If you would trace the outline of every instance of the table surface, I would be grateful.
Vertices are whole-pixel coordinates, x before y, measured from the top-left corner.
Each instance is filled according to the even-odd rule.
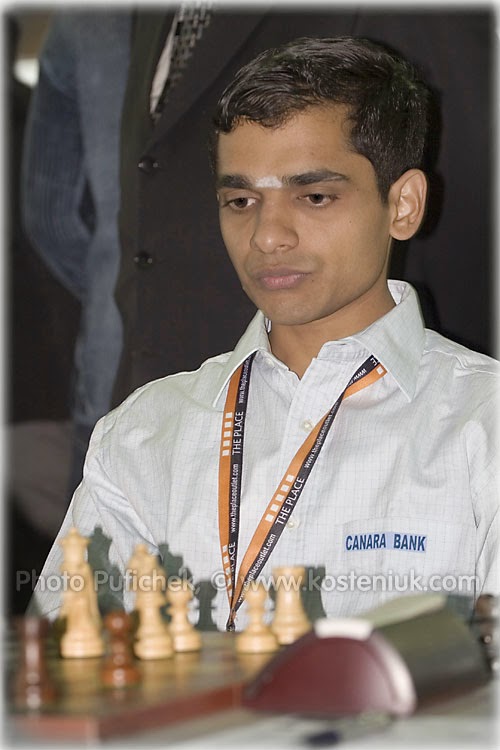
[[[332,719],[258,713],[241,707],[242,686],[257,673],[270,657],[236,654],[233,633],[203,633],[203,648],[199,653],[177,654],[173,659],[138,663],[143,674],[142,682],[137,688],[114,691],[102,687],[98,678],[103,661],[96,659],[61,659],[49,652],[49,667],[61,694],[55,704],[38,712],[14,710],[9,703],[4,728],[4,747],[78,747],[104,744],[111,747],[139,747],[272,749],[324,747],[340,738],[344,746],[378,748],[414,747],[495,748],[500,746],[497,716],[498,692],[495,682],[456,698],[419,710],[411,717],[394,721],[384,716]]]

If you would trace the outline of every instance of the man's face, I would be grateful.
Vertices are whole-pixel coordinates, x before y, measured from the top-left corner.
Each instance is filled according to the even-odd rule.
[[[391,207],[382,203],[377,187],[374,169],[366,158],[350,150],[347,138],[348,132],[344,108],[317,106],[299,113],[279,128],[265,128],[255,123],[243,123],[228,134],[220,134],[218,142],[217,187],[221,230],[226,247],[245,291],[258,308],[276,325],[296,326],[335,318],[345,323],[345,336],[363,326],[363,310],[374,309],[387,298],[386,272],[390,246]]]

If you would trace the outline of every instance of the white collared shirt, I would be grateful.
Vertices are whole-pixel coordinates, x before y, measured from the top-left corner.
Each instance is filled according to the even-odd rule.
[[[176,575],[183,566],[197,583],[210,580],[216,589],[209,614],[219,628],[224,628],[228,612],[218,533],[218,461],[223,410],[229,377],[251,352],[257,351],[252,370],[245,438],[239,547],[239,562],[277,485],[304,438],[336,400],[359,365],[372,353],[388,371],[382,379],[344,400],[295,510],[261,575],[268,580],[277,565],[305,565],[311,572],[305,583],[313,604],[329,616],[353,615],[403,593],[419,593],[421,587],[463,594],[498,593],[498,458],[496,427],[499,368],[496,361],[460,346],[423,327],[416,294],[407,283],[388,282],[397,306],[365,330],[345,339],[326,343],[300,379],[271,354],[263,315],[258,312],[233,352],[208,359],[197,371],[172,375],[141,387],[96,425],[86,460],[83,482],[76,491],[58,538],[64,537],[73,524],[84,536],[108,537],[110,563],[123,573],[137,543],[146,542],[152,551],[161,551],[168,575]],[[57,540],[44,567],[35,598],[41,611],[53,615],[61,600],[60,592],[47,590],[46,579],[58,573],[62,557]],[[244,604],[235,624],[241,628],[245,621]],[[126,607],[134,606],[130,594],[125,595]]]

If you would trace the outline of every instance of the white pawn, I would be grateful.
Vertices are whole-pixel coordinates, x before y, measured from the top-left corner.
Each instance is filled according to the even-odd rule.
[[[131,588],[136,594],[135,607],[139,616],[139,624],[134,645],[134,652],[138,658],[145,660],[169,658],[173,655],[173,645],[167,624],[163,620],[160,608],[166,604],[164,589],[166,582],[166,576],[158,564],[154,555],[149,553],[145,544],[137,544],[128,565],[128,569],[132,576]]]
[[[191,584],[185,580],[179,580],[174,582],[167,588],[167,600],[170,604],[170,608],[169,612],[171,617],[170,630],[176,652],[183,652],[196,651],[201,648],[201,637],[200,632],[196,630],[189,620],[189,604],[193,597],[193,592]]]
[[[241,653],[251,653],[255,654],[273,652],[278,648],[278,642],[276,637],[269,626],[264,623],[265,605],[268,595],[265,587],[262,582],[252,582],[245,593],[244,600],[248,606],[248,611],[249,623],[246,629],[237,636],[236,645],[237,651]]]
[[[300,589],[305,573],[304,566],[284,566],[273,569],[273,577],[277,587],[274,619],[272,625],[272,629],[280,645],[287,645],[292,643],[311,629],[311,625],[307,617],[302,604]]]

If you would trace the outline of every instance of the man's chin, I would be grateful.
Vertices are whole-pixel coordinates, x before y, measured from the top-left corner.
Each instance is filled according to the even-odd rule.
[[[261,307],[261,309],[267,319],[270,320],[273,325],[278,326],[298,326],[305,325],[313,321],[314,317],[309,317],[302,312],[300,314],[297,310],[291,311],[286,311],[282,310],[278,311],[274,310],[266,310]]]

